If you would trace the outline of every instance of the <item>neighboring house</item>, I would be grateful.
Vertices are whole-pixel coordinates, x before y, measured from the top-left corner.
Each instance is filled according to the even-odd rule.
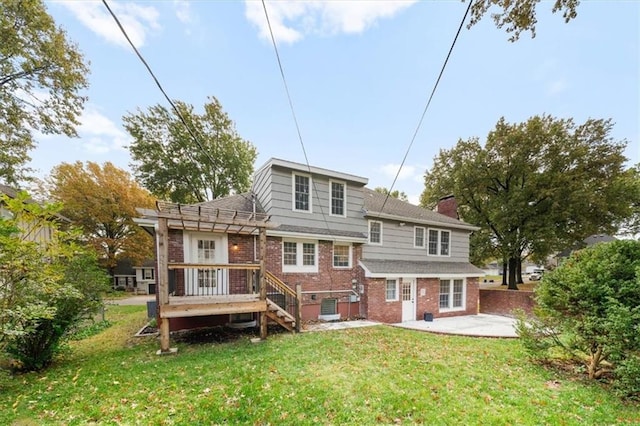
[[[412,205],[366,188],[368,178],[273,158],[256,171],[251,192],[188,206],[160,203],[157,210],[139,209],[144,217],[136,221],[156,236],[158,255],[159,318],[168,318],[166,331],[197,325],[256,321],[258,317],[298,319],[295,323],[299,328],[299,320],[334,319],[360,317],[391,323],[422,319],[425,313],[435,317],[478,313],[478,279],[485,273],[469,263],[469,234],[478,228],[451,217]],[[166,297],[162,295],[165,279],[168,287]],[[225,303],[214,306],[213,301],[217,298]],[[274,311],[279,307],[286,312]]]
[[[154,259],[150,259],[144,261],[141,266],[134,266],[136,283],[137,283],[137,289],[138,293],[147,294],[156,294],[156,273],[155,275],[156,263]]]
[[[45,244],[51,241],[55,227],[51,223],[49,218],[43,218],[40,220],[29,222],[22,221],[19,225],[21,238],[28,241],[36,242],[40,244]],[[10,198],[15,199],[18,195],[19,191],[9,186],[0,184],[0,195],[5,195]],[[7,217],[12,214],[6,209],[1,200],[0,201],[0,217]],[[59,214],[55,214],[54,221],[61,223],[70,223],[69,219]],[[30,205],[36,202],[30,199],[25,202]]]
[[[114,289],[121,290],[138,294],[155,294],[156,290],[155,267],[155,260],[147,260],[143,262],[141,266],[134,266],[131,260],[126,258],[118,260],[113,271],[112,280],[112,285]]]
[[[136,271],[133,266],[131,260],[127,259],[119,259],[116,264],[115,268],[113,269],[112,282],[114,289],[119,290],[133,292],[137,291]]]

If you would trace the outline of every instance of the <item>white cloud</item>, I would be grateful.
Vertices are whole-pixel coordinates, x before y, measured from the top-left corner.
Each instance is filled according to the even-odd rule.
[[[126,150],[126,146],[129,142],[130,137],[112,121],[101,113],[95,106],[86,106],[80,119],[80,125],[77,130],[80,137],[80,144],[87,152],[104,154],[113,151]]]
[[[128,47],[127,41],[114,20],[101,2],[87,1],[63,1],[58,3],[70,10],[78,20],[95,33],[111,43],[126,47]],[[151,6],[143,6],[132,3],[118,2],[111,1],[109,5],[128,34],[133,44],[137,47],[143,46],[150,32],[159,30],[160,26],[158,22],[159,16],[158,10]]]
[[[183,0],[174,0],[174,5],[176,16],[180,22],[184,24],[188,24],[192,21],[192,17],[190,5],[189,1]]]
[[[398,176],[398,180],[406,180],[411,178],[415,178],[416,172],[416,166],[404,165]],[[400,165],[399,164],[387,164],[380,167],[381,172],[385,175],[394,180],[398,172]]]
[[[376,1],[319,1],[284,1],[270,2],[266,4],[274,36],[278,42],[293,43],[300,40],[306,35],[312,34],[331,35],[342,33],[351,34],[361,33],[376,24],[379,19],[388,18],[416,3],[416,0]],[[258,1],[246,0],[245,5],[245,15],[249,21],[258,27],[260,37],[270,39],[269,31],[263,8],[262,2]]]

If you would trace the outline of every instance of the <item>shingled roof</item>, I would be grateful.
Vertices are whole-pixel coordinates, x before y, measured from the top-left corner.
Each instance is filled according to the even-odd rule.
[[[380,260],[362,259],[360,263],[366,271],[366,276],[374,277],[378,276],[401,275],[413,275],[421,277],[438,277],[448,275],[463,275],[468,277],[475,276],[484,276],[486,272],[467,262],[439,262],[435,261],[431,262],[422,261],[390,260]]]
[[[474,226],[459,220],[409,203],[367,188],[363,188],[365,215],[372,218],[390,218],[415,223],[433,224],[448,225],[454,227],[472,230],[479,229]]]

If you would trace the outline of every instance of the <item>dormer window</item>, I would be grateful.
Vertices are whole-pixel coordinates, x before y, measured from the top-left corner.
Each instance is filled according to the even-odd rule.
[[[310,176],[297,174],[293,174],[293,210],[296,211],[311,212],[311,180]]]

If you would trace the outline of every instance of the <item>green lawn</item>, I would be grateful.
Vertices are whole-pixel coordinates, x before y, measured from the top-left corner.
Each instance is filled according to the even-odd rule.
[[[435,335],[384,326],[329,332],[271,335],[264,343],[252,344],[246,336],[230,343],[179,344],[179,355],[156,357],[157,341],[153,338],[137,339],[130,337],[144,322],[145,307],[124,307],[110,307],[106,318],[115,325],[99,334],[73,344],[73,351],[44,373],[18,376],[2,384],[0,391],[0,424],[38,425],[45,424],[187,424],[355,424],[394,423],[511,425],[518,424],[640,424],[640,407],[621,403],[601,387],[546,370],[527,361],[517,340],[480,339]]]

